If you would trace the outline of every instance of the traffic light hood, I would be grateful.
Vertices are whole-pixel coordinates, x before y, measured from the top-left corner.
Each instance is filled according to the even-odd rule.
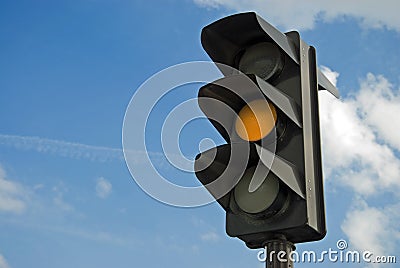
[[[283,34],[270,24],[253,12],[249,12],[232,15],[221,19],[203,28],[201,35],[201,42],[203,47],[207,53],[214,62],[230,66],[239,70],[239,62],[246,49],[257,43],[270,42],[277,44],[295,63],[300,64],[300,56],[298,44],[300,38],[299,33],[294,31]],[[318,74],[319,90],[327,90],[336,97],[339,98],[340,94],[336,87],[330,82],[322,72],[318,68]],[[232,69],[223,67],[223,65],[217,65],[225,76],[232,75]]]

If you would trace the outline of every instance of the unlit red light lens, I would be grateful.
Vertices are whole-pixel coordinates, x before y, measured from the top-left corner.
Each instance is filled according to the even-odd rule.
[[[256,141],[261,139],[268,135],[272,130],[276,123],[277,117],[277,113],[275,107],[264,99],[259,99],[251,102],[245,106],[240,110],[239,115],[236,121],[235,126],[236,131],[239,137],[244,140],[251,141]]]
[[[275,79],[281,72],[284,66],[284,57],[280,50],[278,46],[273,43],[267,42],[258,43],[246,49],[243,55],[240,60],[238,68],[242,72],[246,74],[252,74],[256,75],[265,80]]]

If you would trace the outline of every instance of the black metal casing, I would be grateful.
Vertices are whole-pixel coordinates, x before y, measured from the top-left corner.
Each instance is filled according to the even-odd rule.
[[[201,98],[215,99],[227,105],[236,113],[246,104],[241,97],[230,91],[227,87],[233,85],[250,98],[252,94],[261,94],[277,106],[280,119],[277,126],[275,156],[271,170],[282,182],[282,191],[287,192],[287,201],[283,209],[274,216],[266,218],[253,217],[237,209],[232,191],[216,199],[226,212],[226,230],[228,235],[242,239],[249,248],[262,248],[267,241],[283,235],[291,242],[298,243],[323,239],[326,233],[319,123],[318,104],[318,89],[327,89],[333,94],[338,96],[337,90],[319,71],[316,64],[315,49],[304,43],[297,32],[281,33],[254,13],[242,13],[221,19],[203,28],[201,39],[203,47],[213,61],[238,69],[238,62],[245,49],[260,42],[273,42],[279,46],[284,56],[284,67],[279,76],[270,81],[265,81],[254,75],[245,75],[217,65],[226,77],[202,87],[199,92],[199,106],[227,143],[200,154],[196,157],[195,168],[197,177],[215,197],[213,189],[207,188],[208,184],[220,176],[227,167],[232,151],[247,151],[249,155],[243,156],[247,168],[264,162],[259,151],[268,151],[268,141],[266,148],[262,143],[242,141],[231,132],[234,119],[229,113],[224,113],[224,107],[214,103],[208,103]],[[215,156],[212,164],[207,166],[203,160],[209,156]],[[246,80],[250,78],[253,83],[251,87]],[[233,187],[236,181],[227,187]]]

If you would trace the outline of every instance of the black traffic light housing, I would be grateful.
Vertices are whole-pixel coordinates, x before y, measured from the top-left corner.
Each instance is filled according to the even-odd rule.
[[[321,240],[326,233],[318,108],[318,89],[327,89],[338,98],[339,92],[317,68],[315,48],[309,46],[302,40],[297,32],[282,33],[254,13],[243,13],[226,17],[207,26],[202,30],[201,41],[206,52],[217,65],[225,77],[204,86],[199,90],[198,99],[200,108],[227,143],[197,155],[195,163],[196,176],[199,180],[216,199],[226,212],[226,230],[229,236],[241,238],[250,249],[262,247],[266,242],[278,236],[282,236],[294,243]],[[273,131],[257,140],[246,140],[237,133],[237,119],[245,106],[252,102],[265,98],[265,105],[274,121]]]

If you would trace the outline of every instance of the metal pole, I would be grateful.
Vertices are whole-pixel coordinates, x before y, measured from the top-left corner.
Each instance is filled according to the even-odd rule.
[[[266,259],[266,268],[294,268],[293,262],[290,257],[291,256],[291,252],[295,250],[294,244],[290,242],[283,238],[282,239],[278,239],[267,241],[265,244],[267,254]]]

